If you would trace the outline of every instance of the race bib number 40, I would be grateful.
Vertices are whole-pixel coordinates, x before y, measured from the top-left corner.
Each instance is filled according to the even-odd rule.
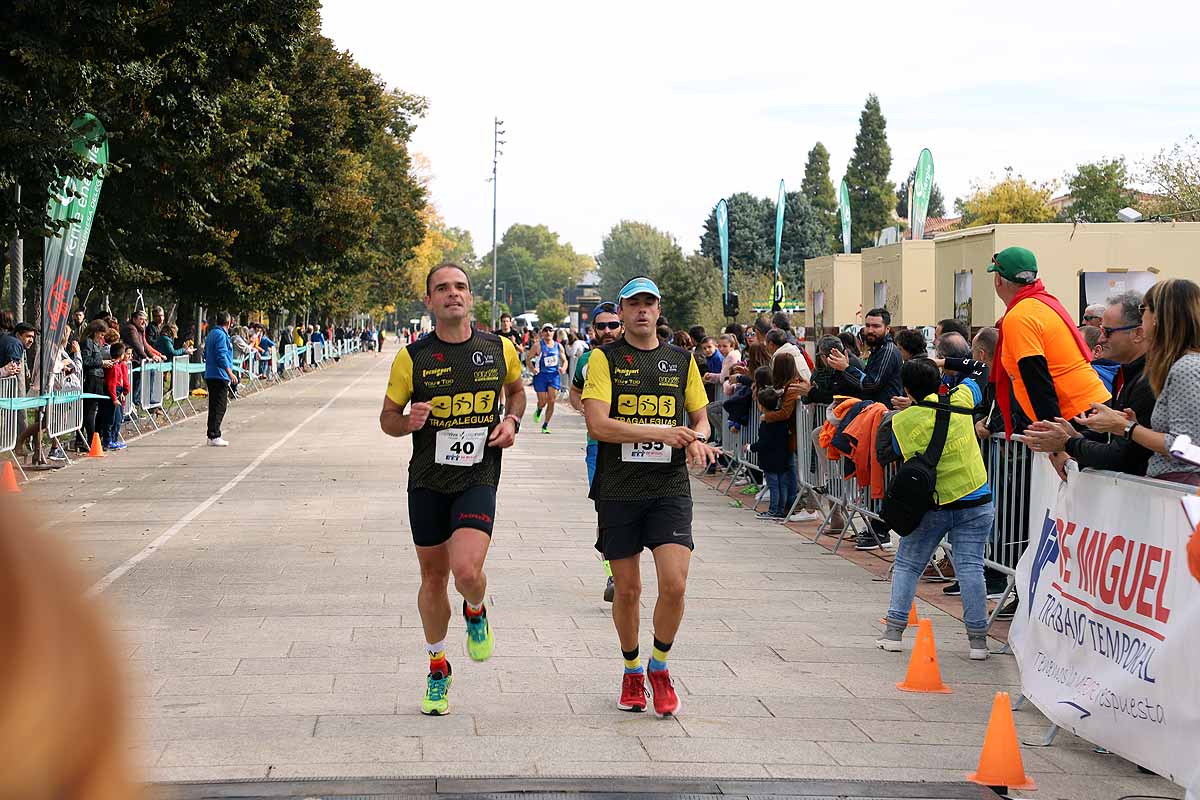
[[[446,465],[468,467],[479,463],[484,456],[488,431],[486,427],[445,429],[437,431],[435,443],[435,463]]]

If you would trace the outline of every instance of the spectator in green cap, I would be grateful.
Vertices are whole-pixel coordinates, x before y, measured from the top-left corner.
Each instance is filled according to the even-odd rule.
[[[995,362],[994,380],[998,405],[1003,413],[1007,434],[1012,434],[1011,401],[1014,396],[1023,413],[1032,421],[1072,418],[1097,403],[1108,401],[1110,394],[1090,365],[1091,353],[1071,316],[1058,300],[1046,290],[1040,279],[1035,255],[1025,247],[1010,247],[994,255],[988,271],[994,273],[995,292],[1006,303],[1007,311],[997,324],[1000,333]]]

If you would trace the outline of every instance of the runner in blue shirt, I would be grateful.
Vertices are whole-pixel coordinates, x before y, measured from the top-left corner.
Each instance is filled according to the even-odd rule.
[[[550,434],[549,424],[553,414],[555,402],[561,386],[561,377],[566,374],[567,366],[566,354],[563,346],[554,340],[554,326],[548,322],[542,326],[540,337],[530,349],[528,356],[528,366],[533,375],[533,387],[537,395],[538,403],[534,418],[535,422],[541,422],[543,434]]]

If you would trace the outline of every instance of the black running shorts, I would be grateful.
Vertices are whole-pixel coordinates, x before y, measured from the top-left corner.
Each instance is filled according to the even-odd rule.
[[[430,547],[444,544],[457,529],[468,528],[484,531],[490,537],[492,533],[496,502],[496,487],[481,484],[451,495],[424,488],[409,488],[409,517],[415,546]]]
[[[596,500],[599,534],[595,547],[610,561],[637,555],[647,548],[652,550],[660,544],[680,544],[693,551],[692,524],[692,500],[688,495],[628,501],[608,500]]]

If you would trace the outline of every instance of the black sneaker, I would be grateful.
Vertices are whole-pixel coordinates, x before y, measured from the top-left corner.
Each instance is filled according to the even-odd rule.
[[[955,581],[943,589],[943,594],[947,596],[961,596],[961,588],[959,582]]]
[[[986,584],[987,599],[999,600],[1004,594],[1008,587],[1007,580],[1002,577],[992,578],[989,575]]]
[[[873,531],[868,530],[861,532],[857,535],[855,549],[862,551],[872,550],[880,548],[882,545],[879,539]]]
[[[1001,609],[997,615],[996,619],[1001,619],[1010,620],[1014,618],[1018,607],[1018,597],[1014,594],[1006,604]]]

